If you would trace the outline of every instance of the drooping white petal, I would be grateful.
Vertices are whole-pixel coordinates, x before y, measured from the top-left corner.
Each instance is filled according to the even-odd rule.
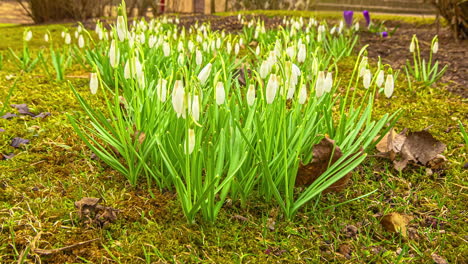
[[[126,24],[125,20],[123,16],[118,16],[117,19],[116,29],[118,37],[121,42],[125,40],[127,33]]]
[[[368,89],[370,87],[371,81],[371,71],[369,69],[365,69],[364,71],[363,78],[363,84],[364,88]]]
[[[432,51],[434,55],[435,54],[437,53],[439,48],[439,44],[437,40],[436,43],[435,41],[432,47]]]
[[[277,91],[279,86],[279,83],[278,78],[276,74],[271,74],[269,80],[267,84],[266,93],[266,100],[267,104],[271,104],[274,100],[276,96]]]
[[[189,129],[188,132],[188,145],[187,147],[187,143],[184,144],[185,153],[189,155],[192,154],[193,151],[196,143],[195,131],[193,129]],[[188,149],[186,148],[188,147]]]
[[[216,85],[215,93],[216,101],[217,105],[220,105],[224,103],[225,99],[225,91],[224,86],[222,82],[218,82]]]
[[[29,42],[32,38],[33,37],[32,32],[31,30],[27,30],[29,31],[25,32],[24,36],[24,40],[25,42]]]
[[[325,76],[323,71],[320,71],[317,78],[315,88],[316,93],[316,97],[320,97],[322,96],[324,92],[325,80]]]
[[[170,55],[171,50],[169,44],[170,43],[165,42],[163,44],[163,52],[165,57],[171,56]]]
[[[97,73],[91,73],[90,76],[90,90],[91,94],[96,94],[98,89],[99,84],[98,79]]]
[[[200,72],[198,76],[198,80],[199,79],[201,84],[204,85],[206,82],[209,76],[211,71],[212,65],[211,63],[208,63]]]
[[[84,40],[83,35],[79,35],[78,42],[78,46],[79,48],[83,48],[85,44]]]
[[[385,84],[384,92],[386,96],[386,97],[390,98],[392,96],[394,89],[394,82],[393,75],[389,74],[388,73]]]
[[[306,48],[305,44],[301,44],[300,43],[298,52],[297,57],[297,61],[300,63],[304,62],[306,58]]]
[[[331,72],[327,72],[326,77],[324,83],[324,92],[330,92],[333,85],[332,73]]]
[[[254,104],[255,98],[256,95],[254,94],[256,93],[255,90],[255,86],[252,84],[250,84],[248,89],[247,94],[246,96],[248,105],[251,106]]]
[[[178,79],[175,83],[174,88],[172,94],[172,101],[173,107],[177,115],[177,117],[181,117],[185,111],[184,107],[185,93],[182,81]]]
[[[195,56],[196,60],[196,63],[199,67],[202,63],[202,59],[203,60],[201,52],[198,48],[196,51],[196,55],[195,53],[196,57]]]
[[[159,98],[161,102],[165,102],[166,101],[167,93],[167,80],[166,80],[163,78],[161,78],[158,82],[156,89],[158,98]]]
[[[303,84],[300,89],[299,94],[298,103],[300,104],[304,104],[306,102],[307,98],[307,92],[306,85]]]
[[[193,118],[196,122],[198,122],[200,117],[200,110],[199,97],[198,95],[194,95],[191,104],[191,114]]]
[[[378,87],[381,87],[384,81],[384,71],[382,70],[380,70],[377,77],[376,83]]]
[[[119,52],[117,47],[116,46],[116,41],[114,40],[112,40],[110,45],[109,54],[110,63],[111,67],[116,68],[119,62]]]

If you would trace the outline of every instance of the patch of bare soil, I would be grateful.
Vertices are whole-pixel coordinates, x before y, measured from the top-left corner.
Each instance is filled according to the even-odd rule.
[[[426,25],[416,25],[394,21],[390,21],[385,24],[391,28],[398,26],[396,33],[391,37],[387,38],[365,33],[361,35],[361,45],[369,44],[368,53],[369,57],[374,57],[381,56],[384,63],[389,63],[394,69],[403,68],[407,59],[413,60],[409,48],[413,34],[417,36],[419,41],[422,57],[428,60],[431,42],[434,36],[438,34],[439,40],[439,52],[433,57],[442,65],[448,65],[448,69],[440,81],[448,83],[447,89],[452,92],[459,95],[464,98],[468,98],[468,40],[456,41],[453,39],[452,34],[448,28],[440,27],[438,32],[436,24]]]

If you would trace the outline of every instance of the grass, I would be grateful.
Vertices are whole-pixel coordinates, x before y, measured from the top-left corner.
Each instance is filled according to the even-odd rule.
[[[0,44],[0,51],[5,55],[4,68],[0,72],[0,98],[4,98],[14,80],[7,80],[6,75],[15,74],[19,81],[10,103],[27,103],[33,112],[51,112],[52,116],[42,119],[23,117],[10,120],[0,119],[0,128],[7,130],[0,133],[0,153],[17,153],[13,159],[0,161],[0,263],[20,262],[21,256],[31,262],[40,260],[47,263],[152,263],[156,262],[185,263],[267,263],[276,262],[299,263],[335,262],[344,263],[434,263],[430,255],[435,253],[445,258],[450,263],[466,263],[467,241],[466,209],[467,187],[466,169],[462,168],[468,159],[458,127],[458,119],[466,124],[467,101],[447,92],[442,84],[432,88],[425,88],[416,82],[410,91],[404,77],[401,73],[392,100],[377,100],[376,116],[401,107],[405,110],[397,125],[399,131],[405,128],[417,131],[432,125],[430,131],[438,139],[447,144],[447,169],[428,175],[424,168],[412,167],[401,173],[394,170],[389,161],[377,158],[370,158],[352,174],[353,184],[341,193],[324,195],[321,199],[307,205],[291,223],[283,219],[278,209],[266,203],[256,202],[248,205],[246,209],[239,209],[238,202],[227,203],[215,225],[200,222],[188,226],[173,192],[161,192],[143,183],[136,188],[130,186],[125,178],[98,161],[91,159],[91,153],[74,132],[66,118],[66,113],[83,114],[67,83],[50,81],[39,66],[30,74],[18,73],[9,56],[3,50],[9,47],[20,48],[23,28],[0,28],[0,35],[7,37]],[[103,228],[87,226],[78,220],[74,203],[84,197],[101,197],[103,204],[120,210],[116,222]],[[415,219],[408,224],[409,236],[406,240],[399,235],[386,232],[380,224],[380,217],[390,211],[412,215]],[[38,255],[32,249],[28,254],[24,254],[28,248],[54,249],[94,238],[100,238],[97,242],[48,256]],[[33,27],[34,39],[29,45],[34,50],[44,49],[41,32],[45,33],[45,27]],[[32,142],[17,151],[8,145],[13,137],[29,138]],[[68,78],[81,93],[88,90],[88,79]],[[326,210],[329,205],[344,202],[375,190],[379,190],[364,199]],[[350,72],[354,57],[339,64],[340,72]],[[77,66],[67,70],[67,75],[82,75],[84,70]],[[63,26],[53,26],[58,36]]]

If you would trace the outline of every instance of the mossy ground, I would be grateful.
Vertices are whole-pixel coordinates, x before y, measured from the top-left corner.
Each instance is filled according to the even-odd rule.
[[[0,98],[4,99],[9,88],[16,78],[17,84],[9,103],[27,103],[33,112],[50,112],[51,116],[44,119],[21,117],[8,120],[0,119],[0,127],[7,131],[0,133],[0,152],[17,154],[12,160],[0,160],[0,263],[25,262],[62,263],[162,263],[166,262],[183,263],[211,262],[216,263],[269,263],[273,262],[296,263],[338,262],[343,263],[433,263],[431,254],[435,253],[447,259],[449,263],[466,263],[468,250],[467,197],[466,148],[456,125],[458,120],[467,123],[468,106],[466,100],[445,91],[443,83],[433,87],[426,87],[413,83],[411,91],[401,73],[392,99],[378,98],[375,110],[375,116],[401,108],[405,111],[396,126],[399,131],[405,128],[415,131],[431,126],[430,131],[436,138],[447,144],[447,169],[428,176],[424,168],[412,167],[401,173],[395,171],[389,161],[370,156],[353,174],[353,182],[344,192],[326,195],[306,206],[293,221],[285,221],[276,207],[258,198],[244,209],[239,209],[237,201],[222,210],[215,224],[200,222],[194,225],[187,224],[173,192],[162,192],[143,183],[135,187],[130,186],[124,177],[100,162],[91,159],[91,153],[74,132],[67,118],[68,114],[83,116],[67,82],[50,81],[39,64],[32,73],[20,73],[6,49],[21,50],[22,27],[0,28],[0,35],[5,36],[0,44],[0,51],[4,56],[3,67],[0,71]],[[83,197],[102,197],[104,205],[119,209],[118,220],[104,228],[90,227],[80,223],[73,204]],[[409,226],[409,239],[386,232],[379,222],[380,216],[390,212],[404,213],[414,217]],[[59,248],[98,237],[96,242],[48,256],[27,252],[33,246],[44,249]],[[32,27],[35,34],[30,46],[33,51],[45,50],[41,35],[48,29],[58,36],[63,26]],[[9,146],[13,136],[26,138],[32,141],[18,150]],[[68,78],[79,91],[85,93],[88,89],[88,79]],[[378,191],[363,199],[330,209],[325,208],[374,191]],[[353,66],[354,57],[339,64],[340,71],[349,73]],[[81,76],[86,70],[76,66],[67,71],[68,75]],[[350,225],[357,227],[357,233],[349,234],[345,228]],[[346,246],[350,252],[349,259],[343,256]],[[5,77],[11,74],[17,76],[10,80]]]

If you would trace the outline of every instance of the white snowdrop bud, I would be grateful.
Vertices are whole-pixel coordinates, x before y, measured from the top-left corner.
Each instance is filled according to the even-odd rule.
[[[330,92],[333,85],[332,73],[331,72],[327,72],[324,84],[324,92]]]
[[[199,79],[201,84],[204,85],[206,82],[209,76],[211,71],[212,65],[211,63],[208,63],[200,72],[198,76],[198,80]]]
[[[123,16],[118,16],[117,18],[116,29],[118,37],[121,42],[125,40],[127,33],[126,24],[125,20]]]
[[[79,48],[83,48],[85,44],[84,40],[83,35],[79,35],[78,40],[78,46]]]
[[[117,47],[116,46],[116,41],[114,40],[112,40],[110,45],[109,54],[110,63],[111,67],[116,68],[119,62],[119,52]]]
[[[93,95],[97,93],[99,82],[98,83],[98,78],[97,73],[91,73],[90,76],[90,91]]]
[[[377,77],[376,82],[377,86],[380,87],[381,87],[384,81],[384,71],[382,70],[380,70]]]
[[[189,155],[192,154],[193,151],[195,146],[196,141],[195,132],[193,129],[189,129],[188,132],[188,149],[186,148],[187,146],[187,144],[183,144],[185,145],[185,153]]]
[[[279,83],[278,78],[276,74],[271,74],[269,80],[267,84],[266,93],[266,100],[267,104],[271,104],[274,100],[276,96],[277,91],[279,86]]]
[[[439,48],[439,44],[438,41],[435,41],[432,47],[432,51],[435,55],[437,53]]]
[[[216,85],[215,93],[216,101],[217,105],[220,105],[224,103],[225,99],[225,91],[224,86],[222,82],[218,82]]]
[[[304,104],[306,102],[307,98],[307,92],[306,85],[303,84],[300,89],[299,94],[298,103],[300,104]]]
[[[234,48],[234,52],[236,56],[238,55],[240,48],[238,43],[236,43]]]
[[[167,80],[166,80],[163,78],[161,78],[158,82],[156,89],[158,98],[159,98],[161,102],[165,102],[166,101],[167,93]]]
[[[163,45],[163,52],[165,57],[171,56],[170,55],[170,46],[168,42],[164,42]]]
[[[297,59],[299,63],[301,63],[305,61],[306,57],[306,48],[305,44],[302,44],[302,42],[299,46],[298,54],[297,55]]]
[[[191,107],[191,114],[194,121],[197,122],[199,121],[200,115],[199,97],[198,95],[194,95],[192,100]]]
[[[321,97],[322,96],[324,92],[325,80],[325,76],[323,71],[320,71],[318,74],[318,76],[316,82],[315,91],[316,89],[316,95],[317,97]]]
[[[49,34],[47,33],[45,34],[44,35],[44,40],[45,42],[49,42]]]
[[[365,69],[364,71],[363,78],[363,85],[367,90],[370,86],[371,82],[371,71],[369,69]]]
[[[172,94],[172,101],[173,109],[174,109],[176,113],[178,118],[179,118],[183,115],[185,111],[184,107],[185,93],[182,81],[180,80],[176,80]]]
[[[387,98],[390,98],[392,96],[394,89],[394,84],[393,75],[389,74],[388,73],[385,84],[384,92]]]
[[[247,99],[247,103],[250,107],[251,106],[254,104],[255,98],[256,95],[254,94],[256,93],[255,90],[255,86],[252,84],[250,84],[247,92],[246,99]]]
[[[195,53],[197,54],[195,54],[196,56],[195,55],[196,63],[199,67],[202,63],[202,54],[200,50],[198,48]]]
[[[67,45],[71,44],[71,37],[70,33],[66,33],[65,36],[65,44],[67,44]]]

